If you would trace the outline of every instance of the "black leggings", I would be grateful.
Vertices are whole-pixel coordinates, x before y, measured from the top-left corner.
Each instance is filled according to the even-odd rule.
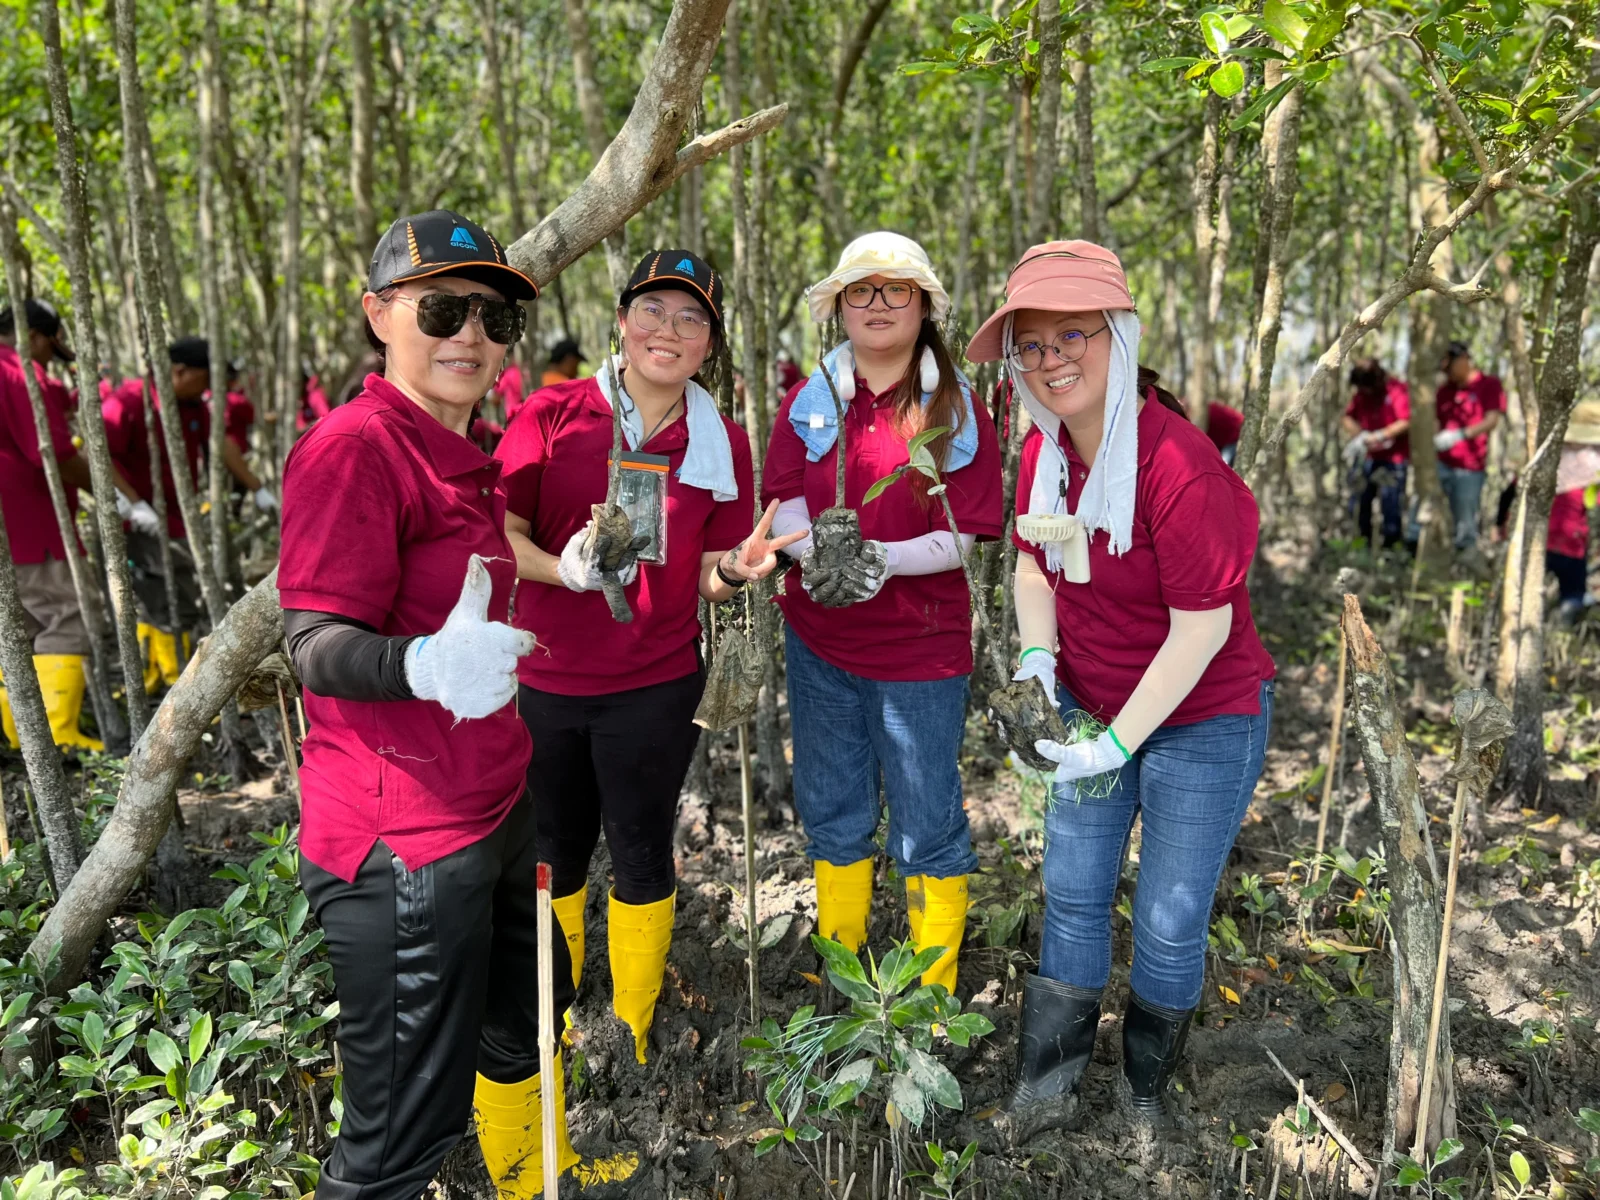
[[[329,945],[340,1011],[336,1036],[343,1064],[344,1118],[317,1188],[321,1200],[417,1200],[468,1125],[477,1071],[497,1083],[516,1083],[538,1073],[536,863],[533,807],[525,795],[491,835],[412,872],[380,840],[349,884],[302,857],[300,879]],[[567,940],[558,935],[552,941],[555,1012],[564,1012],[574,997]]]
[[[666,899],[675,889],[673,841],[678,799],[701,731],[691,721],[705,684],[702,670],[692,675],[648,687],[600,696],[565,696],[519,686],[519,711],[533,738],[533,752],[526,779],[537,817],[539,857],[551,864],[553,894],[560,897],[582,889],[603,825],[612,862],[616,898],[624,904],[643,905]]]
[[[1587,563],[1584,558],[1566,555],[1546,550],[1546,570],[1555,576],[1558,583],[1559,598],[1561,602],[1569,604],[1581,603],[1587,584]]]

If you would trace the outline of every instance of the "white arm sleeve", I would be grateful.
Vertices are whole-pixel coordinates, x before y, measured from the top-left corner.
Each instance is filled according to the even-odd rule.
[[[1170,623],[1169,635],[1145,671],[1129,699],[1111,725],[1125,753],[1131,754],[1168,718],[1197,683],[1210,662],[1226,642],[1231,628],[1232,605],[1225,605],[1217,609],[1202,611],[1169,609]]]
[[[1019,636],[1023,652],[1037,646],[1055,655],[1058,631],[1055,598],[1050,582],[1031,553],[1018,553],[1015,576],[1014,603]]]
[[[808,529],[812,523],[804,495],[780,502],[769,531],[774,538]],[[796,562],[812,548],[813,540],[809,535],[787,547],[781,552]]]
[[[958,552],[955,538],[949,531],[934,531],[917,538],[885,543],[889,576],[915,576],[928,575],[959,568],[963,557],[970,552],[976,537],[970,534],[959,534],[960,547]]]

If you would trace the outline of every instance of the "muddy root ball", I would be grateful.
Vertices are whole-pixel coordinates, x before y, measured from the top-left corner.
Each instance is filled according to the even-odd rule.
[[[1035,770],[1053,772],[1057,764],[1040,755],[1033,746],[1037,740],[1051,740],[1068,744],[1072,739],[1059,713],[1038,678],[1031,678],[1011,682],[990,692],[988,699],[992,717],[1003,739],[1019,759]]]

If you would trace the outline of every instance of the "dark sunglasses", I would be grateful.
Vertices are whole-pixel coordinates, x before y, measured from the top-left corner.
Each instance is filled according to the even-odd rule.
[[[418,330],[428,337],[449,338],[459,333],[472,313],[477,312],[480,326],[488,340],[503,345],[512,345],[519,341],[525,329],[525,312],[517,303],[495,299],[480,293],[457,295],[446,293],[431,293],[418,298],[397,294],[395,298],[409,302],[416,309]]]

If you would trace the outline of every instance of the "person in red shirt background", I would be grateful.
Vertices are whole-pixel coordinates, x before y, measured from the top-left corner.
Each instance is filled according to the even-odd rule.
[[[86,659],[90,652],[90,635],[78,602],[67,554],[83,556],[81,544],[63,544],[50,496],[24,370],[32,370],[43,394],[54,454],[62,478],[69,512],[76,515],[79,488],[90,488],[89,465],[73,444],[66,418],[71,406],[68,390],[44,369],[53,360],[73,362],[72,353],[61,343],[62,322],[52,305],[28,298],[23,305],[27,328],[25,343],[26,365],[14,341],[17,330],[12,308],[0,309],[0,499],[27,633],[55,743],[65,748],[100,750],[103,744],[81,732],[78,726],[86,684]],[[0,685],[0,726],[13,749],[19,745],[5,689]],[[119,473],[114,482],[125,494],[133,491]]]
[[[1340,422],[1348,440],[1343,454],[1353,473],[1358,475],[1358,486],[1352,487],[1350,505],[1356,516],[1360,535],[1372,546],[1372,504],[1376,500],[1380,506],[1382,545],[1387,548],[1403,541],[1403,518],[1409,451],[1410,400],[1408,384],[1389,375],[1375,357],[1355,361],[1348,379],[1354,390]]]
[[[253,403],[244,391],[241,378],[242,360],[232,360],[228,365],[226,402],[225,435],[242,454],[248,454],[250,433],[255,421],[256,415]]]
[[[968,873],[975,869],[959,767],[972,663],[970,602],[960,562],[974,541],[1003,535],[1003,489],[998,442],[989,414],[957,371],[938,331],[950,300],[919,243],[882,230],[861,236],[845,248],[833,272],[806,292],[813,320],[841,319],[847,341],[829,353],[810,379],[793,386],[777,414],[764,471],[763,499],[781,503],[774,529],[790,534],[835,504],[838,456],[845,454],[845,505],[859,511],[862,557],[835,579],[817,562],[808,537],[790,551],[802,568],[789,573],[782,596],[796,810],[804,825],[816,878],[819,933],[857,951],[868,935],[881,796],[890,811],[886,847],[905,883],[910,930],[916,945],[947,948],[922,979],[955,990],[968,906]],[[906,440],[924,428],[950,429],[929,444],[959,530],[959,539],[922,476],[913,472],[864,505],[866,490],[910,460]],[[829,372],[846,410],[841,451],[837,411],[823,371]]]
[[[1066,715],[1082,711],[1108,726],[1098,737],[1068,745],[1040,740],[1036,752],[1058,763],[1046,825],[1044,934],[1039,971],[1026,978],[1015,1110],[1051,1101],[1071,1106],[1092,1052],[1112,956],[1110,918],[1134,819],[1142,818],[1143,836],[1133,914],[1133,961],[1123,1027],[1123,1068],[1136,1114],[1158,1123],[1203,985],[1209,921],[1215,890],[1260,774],[1272,715],[1274,664],[1257,637],[1245,582],[1259,535],[1255,498],[1171,397],[1138,364],[1141,327],[1117,256],[1092,242],[1066,241],[1034,246],[1008,279],[1005,304],[976,333],[966,352],[973,361],[1005,360],[1015,391],[1036,421],[1023,446],[1017,486],[1016,618],[1023,648],[1017,679],[1037,678]]]
[[[1445,379],[1436,394],[1436,434],[1434,438],[1440,483],[1452,511],[1454,544],[1459,551],[1476,543],[1482,492],[1486,476],[1489,434],[1495,429],[1506,409],[1506,396],[1500,380],[1477,369],[1467,345],[1459,340],[1450,342],[1439,368]]]
[[[622,354],[593,375],[533,392],[495,454],[504,471],[506,527],[523,584],[517,591],[515,625],[538,634],[541,650],[520,663],[519,709],[534,742],[526,782],[537,812],[539,855],[552,866],[554,908],[571,951],[573,986],[581,982],[590,863],[603,828],[613,868],[607,925],[614,1013],[632,1029],[637,1061],[643,1063],[673,932],[676,884],[672,842],[678,799],[700,733],[692,720],[705,683],[699,655],[699,601],[721,602],[776,567],[776,553],[797,538],[768,540],[770,510],[752,534],[753,496],[751,447],[746,432],[721,414],[696,373],[715,356],[724,338],[721,277],[697,255],[677,249],[651,251],[642,258],[617,302]],[[615,403],[620,404],[625,436],[624,472],[645,497],[633,526],[639,536],[618,571],[633,620],[619,624],[603,595],[591,511],[606,500]]]
[[[176,683],[180,668],[177,633],[193,629],[202,616],[189,546],[173,546],[178,613],[171,613],[154,509],[154,471],[146,431],[145,400],[154,390],[144,380],[129,378],[101,403],[111,459],[132,486],[139,500],[122,513],[129,526],[128,547],[132,580],[140,608],[139,637],[146,650],[146,690]],[[206,339],[189,335],[175,341],[168,347],[172,384],[184,440],[184,457],[191,481],[203,489],[203,468],[210,445],[210,353]],[[169,455],[159,419],[154,422],[168,537],[175,541],[186,536]],[[263,512],[277,511],[278,500],[251,470],[233,439],[223,440],[224,461],[234,479],[251,492],[256,507]]]

